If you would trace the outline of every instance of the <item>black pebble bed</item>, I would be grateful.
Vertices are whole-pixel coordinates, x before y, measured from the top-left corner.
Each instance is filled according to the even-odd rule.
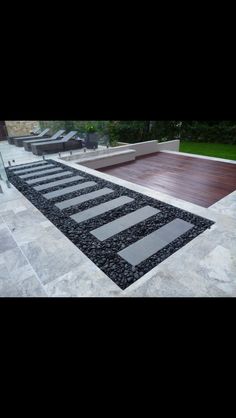
[[[46,160],[50,163],[54,163],[55,167],[62,167],[67,171],[71,171],[71,176],[80,175],[84,178],[78,182],[95,181],[97,185],[75,192],[49,200],[43,197],[43,194],[77,184],[77,181],[39,191],[34,190],[33,187],[39,184],[45,184],[54,180],[39,181],[31,186],[10,170],[6,168],[10,182],[63,233],[69,239],[94,263],[123,290],[129,286],[164,260],[214,224],[214,222],[142,194],[131,190],[82,171],[52,160]],[[196,226],[147,259],[134,267],[118,255],[119,251],[175,219],[180,218]],[[144,221],[102,242],[88,232],[147,205],[160,209],[159,213]],[[136,200],[120,207],[79,224],[69,217],[81,211],[108,201],[120,196],[128,196]],[[55,202],[60,202],[104,187],[112,188],[114,192],[109,194],[69,208],[62,211],[55,206]],[[32,177],[25,180],[37,178],[37,172],[33,172]],[[55,180],[71,177],[61,175],[61,177]],[[39,171],[45,165],[39,165]],[[34,162],[29,167],[35,167]]]

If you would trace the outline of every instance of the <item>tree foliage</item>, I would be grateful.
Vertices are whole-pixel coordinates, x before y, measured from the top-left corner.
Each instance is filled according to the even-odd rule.
[[[109,135],[111,143],[124,142],[133,143],[151,140],[166,141],[178,138],[186,141],[227,143],[236,144],[236,121],[173,121],[169,120],[165,121],[136,121],[131,121],[39,121],[42,128],[50,127],[54,131],[61,129],[70,130],[77,130],[80,135],[90,132],[98,132]]]

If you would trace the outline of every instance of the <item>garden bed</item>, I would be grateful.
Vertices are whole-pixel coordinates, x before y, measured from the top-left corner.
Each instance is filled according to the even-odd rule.
[[[55,167],[71,173],[70,177],[79,175],[83,178],[80,182],[94,181],[96,184],[84,190],[78,190],[49,200],[42,195],[46,193],[58,190],[63,190],[63,187],[68,187],[68,182],[63,186],[50,187],[50,189],[38,191],[33,188],[38,185],[48,184],[49,180],[40,179],[35,171],[28,179],[21,179],[17,173],[17,166],[13,167],[15,171],[7,169],[10,182],[37,208],[70,240],[92,261],[122,289],[125,289],[163,261],[211,226],[214,222],[129,189],[95,176],[52,160],[47,160],[47,163],[56,165]],[[153,233],[176,219],[191,224],[191,229],[181,235],[137,265],[132,265],[118,254],[122,250]],[[134,225],[103,241],[96,238],[91,232],[99,227],[147,206],[158,209],[159,212],[145,220]],[[128,197],[129,202],[107,212],[91,218],[80,223],[76,222],[71,216],[120,197]],[[79,205],[71,206],[61,211],[55,204],[90,193],[103,188],[109,188],[113,192],[91,200],[85,201]],[[31,185],[26,182],[38,178],[38,182]],[[65,175],[62,170],[60,179],[68,179],[68,175]],[[78,181],[71,181],[70,186],[77,185]],[[37,164],[39,170],[46,166]],[[33,163],[26,168],[34,167]]]

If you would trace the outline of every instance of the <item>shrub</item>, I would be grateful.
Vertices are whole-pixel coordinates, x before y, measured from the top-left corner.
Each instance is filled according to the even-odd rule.
[[[148,127],[146,121],[110,121],[107,125],[107,132],[110,138],[111,142],[124,142],[133,143],[145,141],[149,140],[150,138]]]
[[[178,138],[188,141],[205,142],[212,142],[236,144],[236,121],[40,121],[41,128],[45,128],[49,127],[53,131],[59,130],[64,128],[67,132],[70,130],[77,130],[79,135],[84,135],[88,132],[97,132],[103,135],[108,135],[110,139],[110,145],[120,142],[125,142],[130,143],[141,142],[151,140],[158,140],[159,142],[171,140]]]

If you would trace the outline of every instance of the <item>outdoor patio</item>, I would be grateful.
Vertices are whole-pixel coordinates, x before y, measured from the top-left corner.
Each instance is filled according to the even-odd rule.
[[[0,296],[93,296],[97,297],[108,296],[126,297],[130,296],[193,296],[236,296],[236,261],[235,257],[236,221],[235,163],[226,163],[212,159],[184,156],[169,151],[138,158],[134,161],[121,166],[99,169],[99,171],[77,164],[76,160],[60,160],[57,154],[48,156],[45,163],[42,158],[10,145],[6,142],[1,142],[0,149],[5,162],[15,160],[16,165],[32,164],[39,163],[39,168],[30,172],[27,168],[18,175],[27,176],[19,181],[19,187],[26,181],[37,181],[37,176],[31,175],[44,170],[43,164],[51,164],[48,170],[59,170],[63,161],[64,170],[71,171],[74,175],[79,170],[78,174],[87,182],[92,181],[117,191],[118,195],[128,189],[127,196],[137,199],[136,194],[143,194],[151,204],[155,199],[166,205],[172,205],[180,211],[189,212],[194,216],[201,217],[214,222],[212,226],[187,243],[123,289],[111,277],[111,272],[107,270],[107,274],[96,264],[96,260],[91,260],[82,246],[78,248],[42,211],[40,204],[35,201],[35,205],[29,201],[43,193],[52,193],[53,202],[59,204],[83,196],[85,192],[80,192],[77,183],[71,186],[65,183],[64,188],[77,186],[78,193],[74,195],[70,189],[65,197],[60,192],[60,186],[43,192],[42,188],[49,180],[33,183],[21,193],[13,186],[9,189],[3,185],[5,194],[0,194]],[[34,186],[38,188],[37,194],[26,195]],[[110,201],[111,197],[103,197],[101,203]],[[84,211],[93,207],[84,203]],[[190,161],[195,176],[191,175]],[[185,175],[186,183],[184,186],[183,175]],[[196,164],[199,170],[196,176]],[[203,166],[208,170],[203,173]],[[215,186],[216,181],[221,187]],[[126,214],[119,212],[119,216]],[[103,225],[97,225],[97,229]]]
[[[157,191],[165,193],[169,195],[204,207],[208,207],[212,205],[229,194],[236,190],[236,163],[229,162],[225,162],[219,159],[189,156],[178,153],[159,152],[139,157],[133,162],[120,164],[113,167],[107,167],[99,169],[99,171],[145,186]]]

